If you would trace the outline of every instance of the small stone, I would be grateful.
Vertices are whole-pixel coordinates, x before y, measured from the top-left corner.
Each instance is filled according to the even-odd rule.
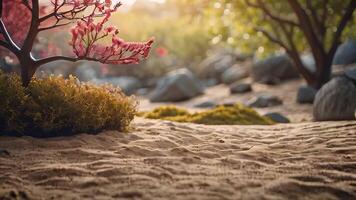
[[[275,122],[280,123],[290,123],[290,120],[286,117],[281,114],[276,112],[271,112],[273,113],[268,113],[263,116],[266,117],[270,119]]]
[[[0,156],[10,156],[10,152],[6,150],[2,149],[0,149]]]
[[[273,95],[265,94],[266,95],[261,95],[257,97],[252,98],[247,104],[250,107],[255,107],[259,108],[270,107],[279,105],[283,104],[283,101],[279,98],[278,97]]]
[[[245,83],[235,83],[230,86],[230,93],[233,94],[237,94],[246,93],[252,91],[252,87],[251,84]]]
[[[194,107],[199,108],[211,108],[216,106],[217,105],[216,102],[209,100],[207,101],[206,101],[199,103],[195,105],[194,106]]]
[[[312,104],[314,101],[315,96],[317,92],[317,90],[311,87],[307,86],[303,86],[299,88],[297,94],[297,102],[301,104]]]

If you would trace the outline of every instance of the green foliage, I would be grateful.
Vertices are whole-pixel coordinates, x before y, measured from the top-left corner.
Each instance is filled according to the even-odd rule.
[[[22,86],[21,81],[19,77],[15,75],[5,75],[0,69],[0,130],[7,132],[21,132],[25,129],[25,124],[22,120],[22,115],[25,109],[25,104],[28,100],[28,96],[26,95],[25,90]]]
[[[276,52],[281,51],[281,47],[275,44],[265,37],[260,30],[266,31],[270,33],[276,38],[280,39],[286,44],[288,44],[288,40],[283,33],[282,27],[279,23],[272,20],[263,12],[259,9],[247,5],[244,0],[234,1],[236,0],[223,0],[206,2],[206,0],[195,0],[195,3],[206,4],[204,16],[209,18],[210,29],[214,37],[213,42],[236,47],[243,52],[250,53],[256,53],[256,57],[262,57]],[[326,15],[322,20],[327,25],[326,36],[322,42],[326,47],[330,47],[335,30],[345,10],[346,5],[348,5],[350,1],[330,1],[326,4],[321,0],[314,0],[309,2],[316,10],[317,16],[322,16],[324,7],[328,8]],[[268,10],[270,10],[272,14],[281,18],[293,21],[297,21],[296,16],[289,5],[288,1],[274,0],[265,0],[264,4]],[[295,29],[291,35],[299,52],[307,51],[309,47],[305,37],[299,29]],[[353,21],[349,23],[343,35],[343,39],[354,36],[355,24],[356,15]],[[311,11],[307,7],[307,0],[299,1],[309,15]],[[317,30],[317,25],[313,24],[316,32]],[[249,0],[253,3],[257,0]]]
[[[212,125],[269,125],[274,124],[270,119],[260,116],[255,110],[251,109],[239,104],[232,106],[219,106],[210,110],[195,113],[191,114],[187,110],[173,106],[165,106],[159,107],[150,112],[146,112],[141,114],[141,116],[151,119],[160,119],[178,122],[184,122],[201,124]]]
[[[68,79],[53,76],[41,79],[33,79],[27,89],[23,87],[17,75],[6,75],[0,72],[0,92],[1,104],[0,108],[1,112],[0,116],[1,122],[0,129],[3,133],[14,134],[20,134],[42,137],[47,137],[63,135],[71,135],[77,133],[96,133],[105,130],[126,130],[133,119],[136,112],[136,102],[133,98],[125,96],[119,89],[108,86],[96,86],[88,84],[82,84],[76,78],[72,77]]]
[[[161,16],[152,16],[144,12],[138,12],[133,10],[128,13],[119,13],[112,16],[111,21],[116,26],[120,27],[120,36],[126,40],[144,40],[149,37],[155,36],[155,42],[149,59],[144,64],[144,66],[135,71],[135,77],[158,77],[169,71],[174,67],[181,66],[187,67],[192,69],[197,66],[198,63],[206,57],[206,52],[211,48],[211,35],[209,34],[208,27],[201,19],[192,19],[186,16],[167,15]],[[157,48],[163,48],[167,50],[168,54],[165,56],[160,56],[156,51]],[[125,19],[124,21],[119,19]]]

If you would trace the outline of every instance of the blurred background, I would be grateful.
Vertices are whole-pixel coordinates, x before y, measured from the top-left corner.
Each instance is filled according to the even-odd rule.
[[[244,95],[252,90],[258,92],[268,91],[267,86],[273,85],[278,86],[271,89],[278,91],[281,87],[285,87],[285,91],[297,91],[299,87],[306,85],[281,46],[272,42],[255,28],[263,27],[266,31],[275,31],[275,36],[284,40],[289,39],[279,35],[282,30],[266,19],[266,15],[251,7],[247,7],[241,0],[122,0],[123,5],[110,19],[109,23],[118,27],[120,31],[120,37],[127,41],[147,41],[150,37],[155,37],[155,43],[148,59],[137,65],[126,65],[118,66],[87,62],[72,63],[66,62],[57,62],[41,67],[36,75],[51,74],[62,75],[66,77],[73,74],[83,81],[90,81],[97,84],[109,83],[121,87],[126,94],[141,96],[149,102],[180,102],[195,98],[189,106],[196,107],[207,107],[224,102],[235,101],[244,94],[243,98],[238,100],[247,102],[253,95]],[[347,67],[353,67],[356,62],[356,38],[355,15],[343,32],[341,39],[343,43],[339,48],[334,59],[333,71],[337,72]],[[73,55],[69,45],[70,35],[68,30],[42,33],[34,49],[38,56],[47,56],[53,54]],[[332,1],[326,10],[327,22],[325,17],[326,28],[331,31],[325,35],[324,44],[328,46],[336,29],[337,22],[343,16],[337,13],[342,12],[346,5],[337,1]],[[310,47],[300,31],[296,30],[293,34],[292,38],[304,64],[311,71],[316,70],[314,57],[310,54]],[[271,1],[274,11],[284,17],[294,19],[286,3],[281,1]],[[281,98],[294,98],[289,101],[295,102],[295,93],[282,92]],[[293,81],[286,86],[280,84],[286,81]],[[323,4],[314,4],[315,8],[322,8]],[[11,63],[8,57],[4,62]],[[289,109],[293,111],[293,103]],[[238,98],[235,94],[241,94]]]

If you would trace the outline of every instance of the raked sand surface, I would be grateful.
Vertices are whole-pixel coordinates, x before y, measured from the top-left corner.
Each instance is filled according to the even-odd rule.
[[[136,118],[130,133],[106,132],[96,135],[85,134],[64,138],[36,139],[28,137],[17,138],[0,137],[0,199],[171,199],[287,199],[356,199],[356,122],[331,122],[315,123],[311,122],[269,126],[210,126],[174,123]]]

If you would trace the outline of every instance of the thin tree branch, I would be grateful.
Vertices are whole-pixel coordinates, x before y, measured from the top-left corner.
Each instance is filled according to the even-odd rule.
[[[76,62],[82,60],[93,61],[100,62],[100,60],[93,58],[86,57],[78,58],[78,57],[76,58],[64,56],[51,56],[53,57],[49,57],[41,59],[35,60],[35,64],[36,66],[40,66],[47,63],[61,60],[73,62]]]
[[[299,26],[299,24],[291,20],[282,18],[272,13],[272,11],[268,9],[265,5],[265,3],[260,0],[257,1],[257,4],[253,3],[249,0],[245,0],[245,2],[248,6],[262,10],[268,17],[275,21],[291,25],[292,26]]]
[[[0,31],[6,41],[11,48],[10,50],[13,51],[19,51],[20,49],[21,48],[17,46],[17,45],[12,39],[6,28],[4,23],[2,19],[0,19]]]
[[[330,57],[333,57],[337,49],[337,48],[341,42],[340,41],[342,34],[342,33],[346,26],[348,22],[352,19],[354,11],[355,11],[356,7],[356,0],[350,0],[350,2],[345,13],[339,23],[337,29],[336,33],[335,33],[333,38],[332,45],[328,53],[329,58]]]
[[[289,49],[281,40],[271,34],[271,33],[264,29],[259,28],[255,28],[255,29],[257,32],[261,32],[264,35],[271,41],[274,43],[275,43],[286,49]]]
[[[307,9],[310,11],[311,19],[318,32],[318,34],[320,42],[324,44],[325,37],[326,31],[325,23],[323,23],[327,20],[319,17],[318,13],[314,6],[312,5],[312,1],[306,1]],[[327,10],[327,6],[325,3],[324,5],[324,9],[326,8]]]
[[[29,4],[29,1],[27,0],[22,0],[22,2],[26,7],[29,11],[32,11],[32,9]]]
[[[317,75],[325,66],[323,65],[325,65],[324,61],[327,55],[325,47],[319,39],[314,30],[313,26],[309,17],[305,11],[297,0],[288,0],[289,3],[292,9],[298,18],[298,20],[300,24],[300,28],[301,30],[304,34],[308,42],[311,49],[311,51],[315,59],[316,63],[317,71]]]
[[[60,24],[56,24],[51,26],[40,28],[39,27],[38,32],[44,31],[60,27],[69,25],[70,24],[74,22],[67,22],[69,23]]]
[[[3,8],[3,0],[0,0],[0,18],[2,18]]]
[[[33,45],[38,33],[38,28],[40,24],[38,20],[39,20],[39,0],[32,0],[32,11],[31,24],[27,35],[23,45],[22,50],[25,52],[30,52],[32,49]]]

